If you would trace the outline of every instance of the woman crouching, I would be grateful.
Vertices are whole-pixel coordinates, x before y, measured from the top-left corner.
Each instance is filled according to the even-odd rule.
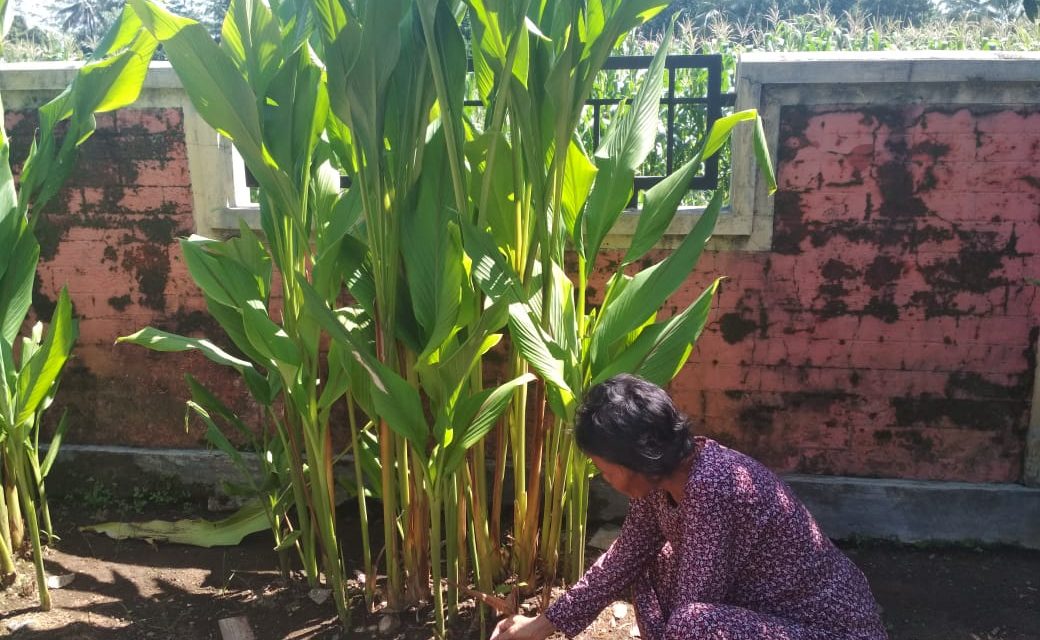
[[[887,637],[866,579],[853,563],[822,533],[812,516],[784,482],[754,459],[705,438],[692,436],[688,421],[662,388],[633,376],[621,374],[592,388],[578,411],[575,430],[576,444],[588,455],[611,486],[631,499],[630,508],[618,538],[574,586],[538,617],[513,616],[500,622],[492,635],[493,640],[542,640],[558,630],[570,637],[582,632],[608,604],[631,593],[642,640],[883,640]]]

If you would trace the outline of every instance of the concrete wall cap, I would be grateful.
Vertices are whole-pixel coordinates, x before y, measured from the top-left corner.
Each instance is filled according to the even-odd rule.
[[[880,51],[874,52],[752,52],[741,54],[737,74],[745,81],[765,85],[788,84],[833,84],[903,82],[909,83],[968,82],[984,79],[988,82],[1040,82],[1040,52],[956,51]]]
[[[85,61],[39,61],[37,62],[8,62],[0,63],[0,91],[6,92],[27,91],[62,91],[73,79],[78,69],[83,65]],[[168,61],[155,61],[149,64],[149,72],[144,84],[144,90],[167,89],[179,89],[183,86]]]

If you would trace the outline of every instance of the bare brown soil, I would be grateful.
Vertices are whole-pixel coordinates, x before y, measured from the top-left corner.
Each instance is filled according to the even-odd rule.
[[[199,640],[219,639],[218,619],[244,615],[259,639],[301,638],[339,639],[384,637],[399,640],[417,640],[432,637],[428,610],[397,615],[393,631],[381,635],[377,629],[382,616],[366,615],[358,597],[350,629],[340,628],[331,603],[315,604],[300,581],[285,583],[280,577],[267,535],[253,535],[236,548],[206,549],[132,541],[120,542],[78,531],[76,525],[121,515],[90,513],[68,506],[57,510],[63,539],[47,552],[48,571],[54,575],[75,574],[72,584],[52,592],[54,609],[46,614],[35,609],[35,592],[28,578],[0,593],[0,637],[54,639]],[[1040,552],[1006,548],[928,547],[869,543],[843,546],[868,577],[883,609],[892,640],[1040,640]],[[622,611],[606,610],[582,637],[588,640],[630,640],[634,623],[631,606]],[[472,603],[467,603],[452,627],[451,637],[469,640],[483,637]]]

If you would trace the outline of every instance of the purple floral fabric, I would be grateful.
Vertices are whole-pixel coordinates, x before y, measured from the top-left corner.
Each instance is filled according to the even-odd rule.
[[[572,638],[586,628],[609,603],[631,592],[642,640],[714,639],[723,640],[883,640],[887,638],[866,579],[853,563],[822,533],[814,519],[785,483],[757,461],[708,439],[697,438],[698,457],[690,472],[683,501],[676,506],[663,489],[633,501],[618,538],[577,583],[544,613],[556,627]]]

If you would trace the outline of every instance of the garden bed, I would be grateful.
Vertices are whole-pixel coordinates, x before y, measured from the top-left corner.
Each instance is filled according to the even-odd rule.
[[[267,534],[252,535],[239,547],[206,549],[132,541],[114,541],[102,536],[78,532],[77,526],[106,518],[142,518],[180,516],[192,505],[159,508],[144,501],[105,508],[83,502],[56,505],[62,541],[48,551],[48,571],[53,575],[75,575],[71,584],[52,592],[54,608],[50,613],[37,613],[28,567],[23,582],[0,593],[0,637],[63,639],[219,639],[218,620],[244,615],[258,638],[355,638],[382,637],[409,640],[432,637],[428,617],[414,612],[396,617],[391,633],[379,634],[380,616],[367,615],[357,606],[350,631],[339,628],[332,603],[315,604],[303,582],[286,585],[280,578]],[[865,543],[842,546],[868,576],[882,607],[892,640],[1033,640],[1040,638],[1040,552],[1006,548],[936,547]],[[633,623],[631,606],[622,611],[605,611],[583,639],[629,640]],[[481,638],[471,603],[453,626],[452,638]]]

